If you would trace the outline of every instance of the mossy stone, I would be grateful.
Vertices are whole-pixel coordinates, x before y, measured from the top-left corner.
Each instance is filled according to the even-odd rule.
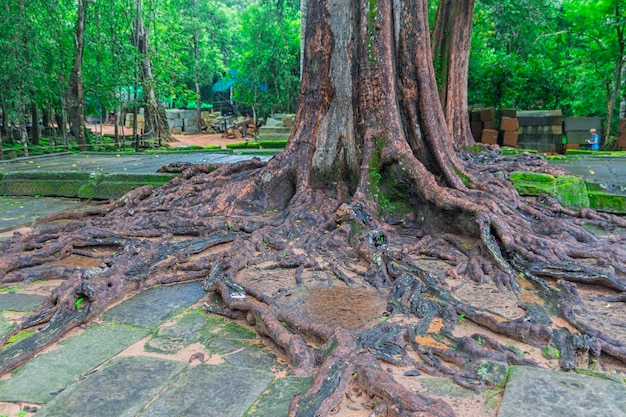
[[[590,208],[589,198],[585,181],[581,178],[567,175],[557,177],[556,193],[555,197],[563,206],[572,209]]]
[[[611,194],[599,191],[592,191],[588,193],[590,207],[600,211],[618,214],[622,214],[626,213],[626,196]]]
[[[548,183],[554,185],[556,184],[556,179],[553,175],[542,173],[527,171],[515,171],[510,173],[510,178],[512,182],[523,182],[544,183]]]
[[[556,177],[548,174],[523,171],[518,171],[510,173],[510,179],[518,192],[522,195],[529,195],[536,196],[544,193],[554,197],[565,207],[572,209],[590,208],[590,200],[585,180],[579,177],[568,175],[564,175]]]

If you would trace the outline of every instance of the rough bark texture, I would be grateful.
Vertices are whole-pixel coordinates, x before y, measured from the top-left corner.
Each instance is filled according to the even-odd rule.
[[[29,327],[40,329],[34,336],[9,345],[0,353],[0,372],[7,373],[76,326],[94,318],[125,295],[153,286],[201,279],[208,294],[207,311],[247,322],[279,349],[291,365],[291,374],[315,376],[311,388],[291,402],[291,416],[325,416],[337,409],[352,383],[382,403],[387,416],[452,416],[452,409],[446,404],[404,388],[382,367],[388,363],[437,376],[448,376],[461,385],[480,392],[491,385],[480,374],[480,359],[539,366],[523,355],[524,345],[558,348],[561,368],[570,369],[595,361],[604,369],[622,369],[626,356],[626,333],[620,323],[626,289],[626,256],[625,219],[588,210],[570,211],[548,197],[522,199],[507,180],[508,171],[524,169],[559,174],[538,157],[527,154],[508,160],[489,147],[478,153],[455,153],[437,93],[424,0],[384,1],[315,0],[308,3],[303,80],[296,125],[287,148],[267,163],[254,159],[229,165],[171,165],[163,169],[183,176],[156,190],[149,186],[136,189],[118,201],[88,210],[47,217],[39,229],[1,243],[0,276],[3,283],[28,282],[41,279],[63,280],[42,308],[17,326],[8,338]],[[363,293],[385,298],[386,310],[372,316],[372,302],[342,301]],[[102,260],[97,267],[79,268],[66,265],[71,256],[96,256]],[[470,321],[479,330],[470,336],[457,333],[460,321]],[[347,319],[352,313],[369,318],[356,324]],[[605,232],[597,235],[588,226]]]
[[[165,112],[158,102],[154,86],[154,78],[152,62],[150,51],[150,40],[148,35],[148,31],[143,22],[142,15],[143,11],[142,0],[137,0],[137,15],[132,40],[140,55],[141,75],[141,83],[143,88],[144,100],[144,114],[145,126],[144,135],[162,140],[167,140],[172,138],[166,121]]]
[[[74,42],[74,56],[72,69],[69,84],[69,90],[67,100],[68,104],[70,128],[71,133],[77,141],[81,151],[87,151],[87,146],[84,123],[84,101],[82,81],[82,67],[84,47],[85,17],[85,9],[89,2],[88,0],[78,0],[77,19]]]
[[[448,129],[455,139],[455,143],[461,147],[470,145],[474,143],[469,123],[468,112],[467,94],[469,61],[469,54],[471,43],[474,4],[474,0],[442,0],[440,3],[433,38],[433,46],[435,62],[439,64],[441,102],[445,110]]]

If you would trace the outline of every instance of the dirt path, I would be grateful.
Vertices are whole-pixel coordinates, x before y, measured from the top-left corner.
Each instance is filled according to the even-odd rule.
[[[166,146],[174,148],[193,146],[205,146],[216,145],[220,146],[224,149],[226,148],[226,144],[239,142],[243,139],[228,139],[218,132],[217,134],[179,134],[173,135],[175,140],[171,142],[168,142]],[[113,135],[114,133],[114,126],[110,124],[104,124],[101,129],[99,125],[88,125],[87,127],[94,132]],[[133,130],[125,129],[125,133],[128,134]]]

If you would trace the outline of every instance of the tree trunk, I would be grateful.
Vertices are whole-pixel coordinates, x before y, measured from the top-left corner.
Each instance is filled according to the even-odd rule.
[[[625,219],[587,209],[569,210],[548,196],[522,199],[506,177],[513,170],[563,174],[534,155],[520,155],[511,160],[484,145],[481,153],[454,152],[455,136],[448,128],[438,93],[429,34],[427,0],[311,0],[307,7],[301,91],[293,133],[285,150],[266,163],[257,158],[228,165],[165,164],[161,170],[183,174],[158,190],[144,186],[107,205],[47,217],[48,226],[0,243],[0,277],[3,283],[30,282],[43,278],[63,280],[40,308],[6,335],[0,355],[0,374],[9,372],[75,327],[93,319],[132,292],[154,286],[201,279],[209,296],[204,308],[209,312],[244,321],[272,343],[291,366],[290,374],[314,377],[310,388],[292,401],[289,416],[331,416],[354,391],[373,402],[372,413],[394,417],[453,416],[452,408],[440,399],[428,398],[400,384],[391,374],[407,370],[452,378],[458,384],[480,393],[493,385],[481,375],[483,359],[516,365],[541,366],[505,345],[512,342],[523,349],[553,347],[559,351],[559,365],[567,371],[593,363],[613,371],[626,369],[626,334],[619,331],[621,302],[626,299],[626,236],[615,231],[626,227]],[[61,265],[59,260],[86,253],[103,258],[99,266],[85,269]],[[383,299],[384,311],[371,312],[373,303],[356,301],[361,290]],[[454,331],[461,319],[471,321],[477,330],[469,337]],[[39,328],[33,336],[7,345],[20,330]],[[358,327],[347,323],[349,316],[371,315]],[[450,43],[450,56],[467,50],[461,43]],[[583,225],[607,231],[599,236]],[[321,306],[314,301],[314,294],[320,294]],[[449,89],[464,88],[457,81]]]
[[[144,25],[142,16],[143,10],[142,0],[137,0],[137,14],[131,39],[133,44],[138,50],[140,56],[141,76],[145,106],[144,110],[145,130],[145,134],[160,139],[168,139],[172,136],[170,136],[164,110],[159,104],[156,95],[154,83],[155,83],[152,62],[150,54],[150,43],[148,31]]]
[[[31,145],[39,145],[40,141],[40,127],[38,111],[37,107],[35,102],[31,102],[30,111],[31,109],[31,118],[32,122],[31,133]]]
[[[438,11],[433,37],[433,47],[435,62],[438,66],[440,77],[440,99],[445,111],[446,119],[449,132],[453,135],[457,148],[474,144],[469,122],[469,110],[467,100],[468,75],[474,4],[474,0],[441,0]]]
[[[198,34],[194,34],[192,39],[193,43],[194,61],[195,85],[196,101],[197,132],[202,132],[203,125],[201,104],[200,76],[199,55]]]
[[[8,120],[6,112],[6,107],[4,104],[4,100],[0,100],[0,135],[4,136],[9,137]]]
[[[83,82],[82,84],[82,68],[84,48],[85,16],[85,10],[89,3],[89,0],[78,0],[77,19],[75,31],[74,46],[74,56],[72,69],[69,84],[69,90],[67,98],[69,112],[70,132],[78,143],[79,148],[82,152],[87,150],[87,143],[85,134],[84,111]]]

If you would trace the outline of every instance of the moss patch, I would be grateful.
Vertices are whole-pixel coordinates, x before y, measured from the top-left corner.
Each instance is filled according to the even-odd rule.
[[[581,178],[567,175],[557,177],[556,185],[556,191],[555,198],[565,207],[573,209],[588,208],[590,207],[589,198],[585,181]]]
[[[526,195],[537,196],[541,194],[547,194],[554,197],[565,207],[573,209],[590,208],[590,198],[588,194],[587,185],[584,179],[569,175],[564,175],[557,177],[547,174],[522,171],[510,173],[510,179],[518,192],[522,195]]]
[[[284,149],[288,141],[286,140],[264,140],[259,142],[260,148],[267,149]]]
[[[599,211],[620,214],[626,213],[626,196],[611,194],[600,191],[589,191],[588,193],[589,203],[591,207]]]
[[[84,173],[9,173],[0,178],[0,194],[12,196],[36,196],[101,199],[117,198],[134,189],[144,185],[160,186],[168,182],[176,176],[175,174],[122,174]]]

